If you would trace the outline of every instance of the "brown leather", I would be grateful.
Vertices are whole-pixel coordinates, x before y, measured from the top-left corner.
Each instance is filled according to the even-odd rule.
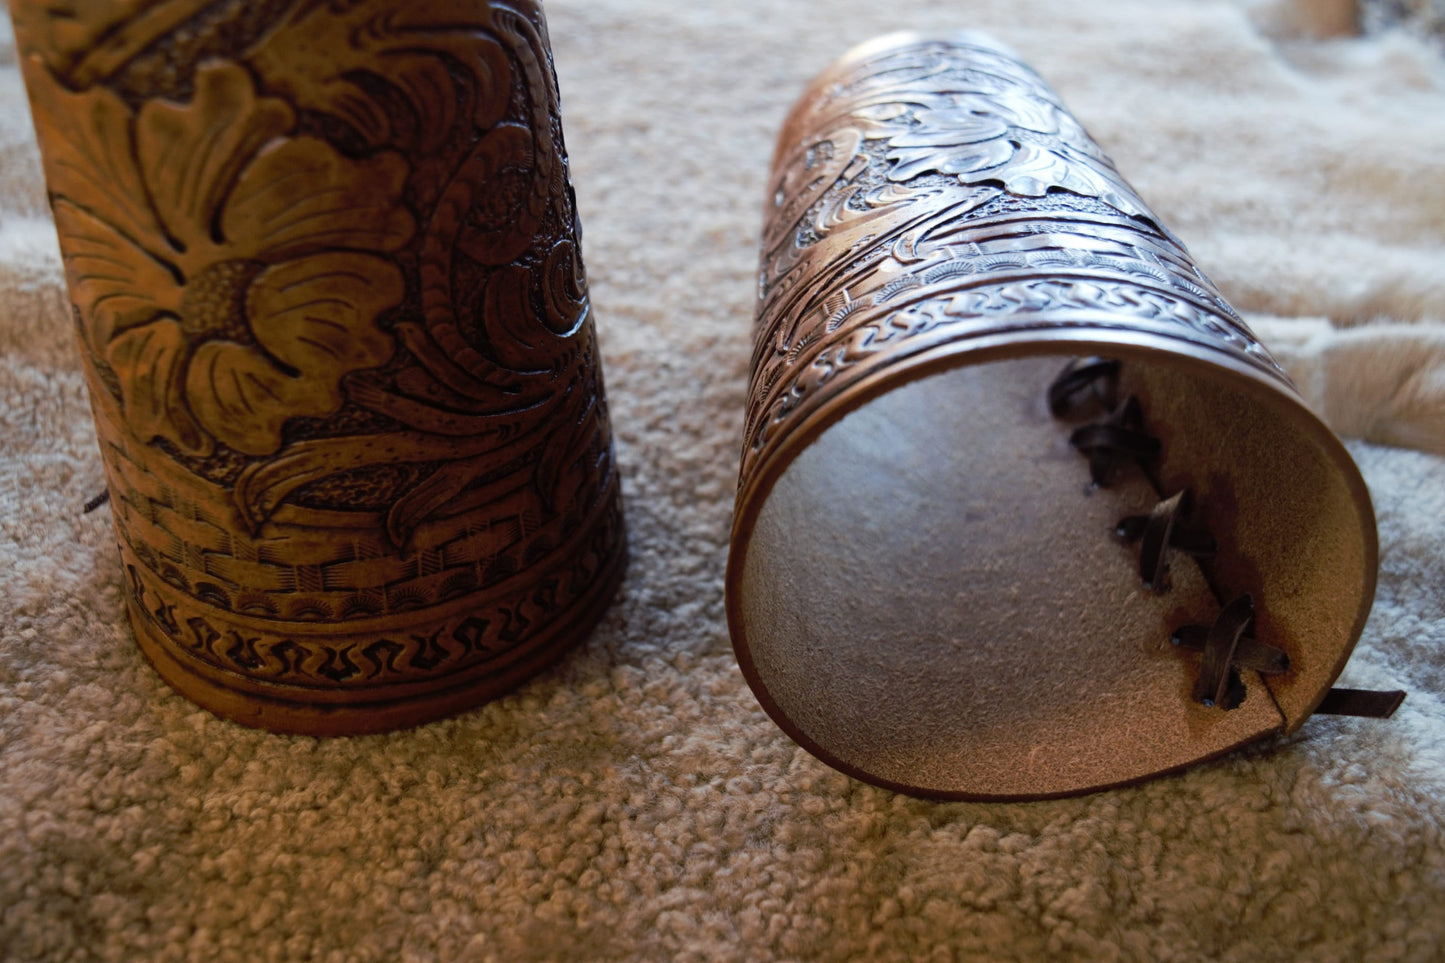
[[[1390,718],[1404,701],[1406,693],[1399,690],[1377,691],[1348,688],[1333,688],[1315,709],[1318,714],[1353,716],[1367,718]]]
[[[131,621],[141,648],[173,687],[207,708],[248,725],[318,734],[367,732],[423,722],[505,693],[586,637],[620,582],[627,559],[620,496],[546,29],[538,0],[418,4],[397,0],[332,3],[53,3],[12,0],[18,57],[27,82],[105,466]]]
[[[783,128],[770,189],[749,407],[727,587],[730,625],[741,668],[765,708],[801,745],[848,773],[893,788],[952,799],[1026,799],[1070,794],[1149,778],[1300,724],[1325,696],[1357,639],[1373,595],[1377,545],[1370,502],[1354,464],[1184,250],[1031,71],[990,41],[963,36],[884,38],[849,54],[814,81]]]

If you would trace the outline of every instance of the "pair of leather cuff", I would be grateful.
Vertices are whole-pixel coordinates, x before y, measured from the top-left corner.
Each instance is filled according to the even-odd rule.
[[[1351,459],[1185,250],[1036,74],[990,40],[891,36],[853,51],[812,83],[783,128],[771,182],[727,602],[739,662],[765,708],[801,744],[851,774],[909,791],[960,798],[1032,798],[1131,782],[1300,725],[1314,711],[1385,712],[1391,699],[1332,691],[1373,600],[1377,546],[1370,499]],[[622,578],[626,555],[620,496],[545,25],[537,0],[418,9],[399,0],[264,9],[191,3],[100,5],[60,19],[38,0],[11,3],[92,399],[132,623],[140,646],[176,689],[220,714],[269,729],[339,735],[418,723],[505,693],[585,637]]]

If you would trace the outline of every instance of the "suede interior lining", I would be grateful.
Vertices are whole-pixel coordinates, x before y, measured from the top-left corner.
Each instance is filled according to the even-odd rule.
[[[1063,795],[1137,780],[1205,758],[1284,727],[1289,721],[1259,676],[1246,671],[1247,698],[1231,712],[1205,707],[1190,698],[1200,658],[1169,644],[1173,627],[1212,621],[1220,606],[1200,569],[1188,556],[1171,552],[1170,589],[1159,595],[1140,585],[1136,549],[1111,534],[1119,517],[1148,512],[1158,497],[1142,470],[1126,470],[1106,489],[1090,489],[1087,461],[1067,444],[1070,425],[1049,416],[1043,394],[1066,357],[1040,356],[955,368],[905,383],[855,409],[814,439],[783,471],[759,510],[739,573],[740,661],[767,709],[792,736],[828,762],[873,782],[930,795],[958,798],[1022,798]],[[1271,611],[1272,593],[1289,594],[1279,610],[1305,627],[1286,636],[1306,674],[1285,686],[1324,692],[1334,675],[1316,667],[1343,664],[1360,595],[1361,539],[1350,518],[1312,522],[1313,507],[1336,514],[1348,508],[1349,487],[1324,465],[1316,444],[1252,399],[1205,410],[1229,394],[1193,369],[1160,361],[1143,355],[1131,366],[1150,368],[1145,413],[1150,425],[1174,418],[1162,464],[1171,484],[1188,474],[1187,457],[1208,467],[1200,495],[1235,492],[1228,507],[1250,515],[1243,519],[1212,512],[1226,555],[1237,542],[1292,573],[1232,581],[1256,589],[1258,610]],[[1239,454],[1209,458],[1180,440],[1186,436]],[[1220,561],[1220,571],[1236,574],[1251,566],[1236,559]],[[1201,429],[1221,415],[1230,420],[1227,432]],[[1307,558],[1283,542],[1302,532]],[[1288,523],[1276,520],[1278,505],[1293,505]],[[1279,539],[1280,546],[1265,552],[1259,539]],[[1262,534],[1235,539],[1252,525]]]

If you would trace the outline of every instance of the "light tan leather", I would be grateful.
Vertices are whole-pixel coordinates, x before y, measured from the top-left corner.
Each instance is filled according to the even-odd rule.
[[[765,495],[750,532],[740,539],[734,632],[745,672],[774,719],[820,758],[870,781],[922,794],[958,798],[1032,798],[1074,793],[1137,780],[1214,755],[1297,722],[1256,674],[1246,672],[1246,700],[1234,711],[1205,707],[1190,698],[1200,659],[1168,642],[1177,625],[1211,622],[1220,606],[1193,560],[1171,552],[1171,588],[1160,595],[1143,588],[1135,548],[1111,535],[1119,517],[1147,512],[1160,497],[1139,469],[1124,470],[1110,488],[1090,489],[1087,461],[1068,444],[1070,425],[1050,417],[1043,395],[1065,358],[1046,355],[954,368],[903,384],[856,408],[802,449]],[[1279,628],[1298,670],[1276,679],[1290,709],[1321,698],[1354,640],[1363,557],[1371,545],[1343,477],[1322,461],[1313,437],[1231,387],[1146,356],[1124,364],[1143,391],[1146,415],[1165,443],[1164,473],[1170,484],[1195,483],[1217,526],[1227,581],[1258,593],[1263,638]],[[1265,558],[1278,574],[1267,574],[1237,550]]]

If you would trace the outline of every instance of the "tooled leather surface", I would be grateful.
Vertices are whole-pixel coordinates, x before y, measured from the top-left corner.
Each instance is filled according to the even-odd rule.
[[[1144,331],[1222,351],[1288,385],[1285,375],[1214,286],[1037,74],[988,40],[962,35],[949,39],[903,39],[874,45],[825,71],[799,102],[778,141],[764,233],[740,490],[784,439],[841,392],[902,359],[942,345],[1010,331],[1063,327]]]
[[[35,1],[11,5],[67,272],[137,628],[193,670],[237,687],[367,690],[449,684],[457,672],[510,662],[557,629],[600,580],[616,577],[623,539],[611,441],[546,28],[537,3],[346,2],[132,2],[65,10]]]

